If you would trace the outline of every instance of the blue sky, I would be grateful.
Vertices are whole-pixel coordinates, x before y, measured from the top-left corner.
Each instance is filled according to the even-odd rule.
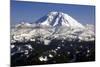
[[[83,24],[94,24],[95,22],[95,6],[81,5],[64,4],[50,3],[33,2],[16,1],[11,1],[11,24],[17,24],[23,22],[21,21],[33,23],[39,19],[40,18],[52,11],[58,11],[63,12],[68,14],[74,18],[78,21]]]

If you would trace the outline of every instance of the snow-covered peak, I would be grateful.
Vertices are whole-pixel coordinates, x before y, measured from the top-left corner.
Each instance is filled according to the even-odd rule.
[[[53,15],[54,16],[60,14],[58,15],[63,15],[65,13],[61,12],[51,11],[53,12],[48,13],[48,17],[49,15]]]
[[[42,20],[43,21],[39,20],[41,21],[38,20],[38,23],[42,24],[41,25],[54,26],[54,27],[59,26],[65,26],[73,28],[78,28],[76,27],[83,28],[85,27],[73,18],[67,14],[62,12],[51,12],[49,13],[45,16],[41,18]]]

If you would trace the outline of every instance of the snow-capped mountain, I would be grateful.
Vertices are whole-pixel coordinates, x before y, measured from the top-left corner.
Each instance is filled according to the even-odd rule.
[[[39,23],[42,25],[52,26],[56,27],[57,26],[64,26],[69,27],[76,28],[80,27],[78,28],[83,28],[85,27],[73,18],[67,14],[60,12],[50,12],[50,13],[44,16],[37,21]]]
[[[41,37],[40,40],[44,40],[45,43],[50,42],[50,40],[55,39],[53,38],[60,39],[65,39],[73,41],[71,40],[75,39],[73,40],[78,39],[84,41],[89,41],[94,40],[95,36],[94,27],[93,25],[83,25],[67,14],[60,12],[51,12],[41,18],[37,21],[36,20],[36,24],[32,24],[23,22],[20,24],[15,25],[15,28],[11,29],[11,42],[22,41],[20,42],[25,41],[29,41],[27,40],[35,41],[35,38],[39,36]]]

